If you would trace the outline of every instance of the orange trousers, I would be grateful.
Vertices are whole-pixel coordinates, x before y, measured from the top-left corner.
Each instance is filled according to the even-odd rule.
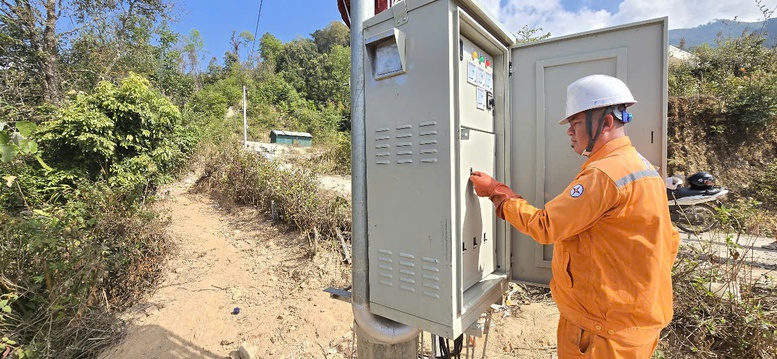
[[[557,334],[558,359],[577,358],[612,359],[650,359],[657,346],[660,335],[657,335],[653,342],[647,345],[641,346],[632,346],[621,343],[602,337],[578,327],[567,320],[563,316],[560,317]]]

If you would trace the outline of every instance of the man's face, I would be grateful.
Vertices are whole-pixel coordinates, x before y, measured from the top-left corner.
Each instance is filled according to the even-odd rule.
[[[571,142],[571,146],[578,155],[582,154],[588,144],[589,140],[586,128],[585,119],[585,112],[581,112],[570,118],[569,122],[569,126],[567,133],[570,137]]]

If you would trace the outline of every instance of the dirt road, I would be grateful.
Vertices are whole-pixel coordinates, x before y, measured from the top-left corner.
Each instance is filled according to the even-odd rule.
[[[350,305],[330,298],[322,290],[327,287],[344,287],[350,283],[350,268],[342,263],[338,244],[319,245],[315,255],[308,238],[296,233],[287,233],[269,223],[255,210],[243,208],[223,209],[202,195],[188,193],[189,184],[183,183],[169,187],[169,197],[164,203],[172,220],[168,229],[178,248],[167,264],[162,284],[147,301],[132,308],[122,316],[130,323],[127,335],[120,343],[105,352],[100,358],[132,359],[141,358],[227,358],[243,344],[254,349],[256,358],[348,358],[353,351],[351,324],[353,320]],[[550,358],[555,352],[555,331],[559,313],[549,299],[495,313],[487,348],[487,358]],[[476,344],[476,351],[480,357],[483,342],[481,338]]]

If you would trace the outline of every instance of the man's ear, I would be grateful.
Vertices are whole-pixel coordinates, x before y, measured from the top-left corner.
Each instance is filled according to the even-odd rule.
[[[616,121],[614,116],[612,113],[608,113],[603,119],[605,122],[602,129],[605,130],[610,130],[614,128],[615,126],[615,121]]]

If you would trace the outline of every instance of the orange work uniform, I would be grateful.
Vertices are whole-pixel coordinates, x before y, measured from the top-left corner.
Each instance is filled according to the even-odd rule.
[[[679,234],[671,224],[664,182],[653,166],[636,151],[628,137],[620,137],[607,143],[589,158],[578,175],[561,194],[546,204],[544,210],[533,207],[522,198],[510,198],[502,207],[503,217],[521,232],[527,234],[540,244],[554,244],[552,267],[551,293],[563,318],[582,331],[575,340],[579,342],[585,332],[611,340],[622,346],[635,347],[655,346],[661,329],[669,323],[673,315],[672,298],[671,269],[676,257],[679,243]],[[559,356],[565,358],[563,332],[559,327]]]

